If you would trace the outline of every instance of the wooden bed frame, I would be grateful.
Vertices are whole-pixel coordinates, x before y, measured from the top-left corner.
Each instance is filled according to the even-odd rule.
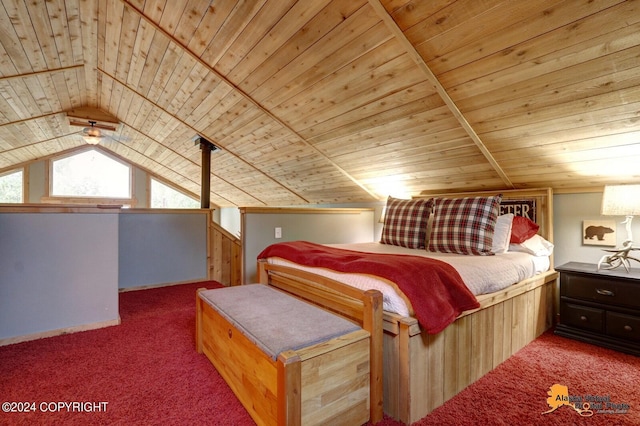
[[[557,275],[552,262],[550,270],[495,293],[479,296],[480,308],[465,312],[443,331],[432,336],[423,331],[414,317],[405,317],[385,311],[383,317],[383,351],[384,367],[383,406],[386,414],[407,424],[414,422],[422,418],[490,371],[552,326],[556,310],[555,293]],[[490,191],[448,194],[425,194],[423,198],[438,197],[455,197],[503,194],[503,199],[524,200],[536,199],[536,221],[540,226],[539,234],[549,241],[553,241],[553,201],[551,189]],[[300,282],[306,282],[327,279],[307,272],[279,266],[281,273],[286,273],[291,284],[299,277],[305,276]],[[260,282],[268,282],[271,278],[271,265],[259,260],[258,271]]]

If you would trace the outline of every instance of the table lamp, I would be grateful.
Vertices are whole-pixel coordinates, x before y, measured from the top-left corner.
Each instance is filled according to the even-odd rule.
[[[631,225],[633,216],[640,214],[640,184],[632,185],[605,185],[603,195],[601,213],[603,215],[626,216],[626,220],[621,223],[626,225],[627,238],[623,243],[623,247],[620,249],[604,250],[612,254],[603,255],[598,264],[598,268],[613,269],[623,265],[628,273],[629,269],[629,260],[634,260],[640,262],[640,259],[630,256],[631,252],[640,248],[634,248],[633,245]]]

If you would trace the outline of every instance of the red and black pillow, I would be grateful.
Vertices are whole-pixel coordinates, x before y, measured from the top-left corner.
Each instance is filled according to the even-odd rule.
[[[496,221],[499,214],[500,201],[502,197],[500,195],[489,197],[468,197],[452,199],[435,199],[434,215],[431,234],[429,242],[429,251],[475,255],[493,255],[492,245]]]
[[[426,238],[427,226],[433,203],[433,199],[414,199],[408,200],[389,197],[386,206],[384,223],[381,240],[381,243],[411,248],[424,249],[426,244]]]

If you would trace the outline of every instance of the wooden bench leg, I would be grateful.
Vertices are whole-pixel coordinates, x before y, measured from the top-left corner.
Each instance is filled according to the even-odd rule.
[[[278,398],[278,425],[285,426],[300,426],[302,417],[301,396],[301,361],[299,356],[293,351],[286,351],[279,354],[277,361]]]
[[[202,303],[204,303],[199,294],[207,288],[199,288],[196,293],[196,328],[195,333],[196,345],[197,353],[201,354],[203,353],[202,330]]]

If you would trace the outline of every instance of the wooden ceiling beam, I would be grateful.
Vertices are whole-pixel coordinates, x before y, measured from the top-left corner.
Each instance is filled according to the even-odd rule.
[[[75,108],[65,111],[68,121],[70,126],[88,127],[92,125],[97,128],[112,131],[116,131],[120,125],[118,118],[98,108],[88,107],[78,107],[80,108]]]
[[[151,101],[124,82],[109,74],[101,68],[97,68],[97,71],[121,85],[127,90],[144,99],[145,102],[149,102],[152,106],[167,114],[180,123],[193,131],[195,136],[200,135],[209,140],[213,140],[209,136],[199,131],[157,104]],[[252,168],[277,184],[303,200],[308,201],[303,197],[288,188],[279,182],[264,173],[248,162],[238,156],[216,141],[215,145],[219,147],[232,156]],[[161,143],[147,134],[142,132],[123,120],[122,123],[133,129],[140,134],[171,151],[175,154],[191,162],[188,158],[167,146]],[[215,175],[220,179],[264,205],[268,205],[264,201],[259,199],[220,176]]]
[[[247,93],[234,84],[203,60],[196,54],[148,17],[129,0],[121,0],[124,4],[132,10],[153,27],[195,60],[202,65],[209,71],[239,94],[245,99],[289,132],[343,175],[364,191],[374,200],[378,200],[380,198],[336,163],[293,129],[254,99]],[[284,188],[307,202],[306,198],[289,188]],[[255,169],[255,166],[243,160],[243,161]],[[273,179],[275,182],[284,187],[281,183]],[[225,148],[228,153],[230,151]]]
[[[466,119],[446,90],[418,52],[404,34],[402,30],[397,24],[381,3],[380,0],[368,0],[372,7],[388,28],[402,47],[427,77],[428,80],[443,100],[449,109],[489,163],[499,176],[507,187],[511,188],[515,188],[513,184],[507,175]]]
[[[0,76],[0,81],[8,81],[30,77],[48,74],[54,74],[62,72],[75,70],[79,68],[83,68],[85,66],[82,64],[77,65],[59,68],[54,69],[50,69],[21,74],[5,76]]]
[[[38,116],[29,117],[24,119],[17,120],[4,123],[0,123],[0,127],[1,127],[18,124],[40,119],[51,117],[60,114],[64,114],[64,111],[56,111],[58,112],[53,112],[51,113]]]

